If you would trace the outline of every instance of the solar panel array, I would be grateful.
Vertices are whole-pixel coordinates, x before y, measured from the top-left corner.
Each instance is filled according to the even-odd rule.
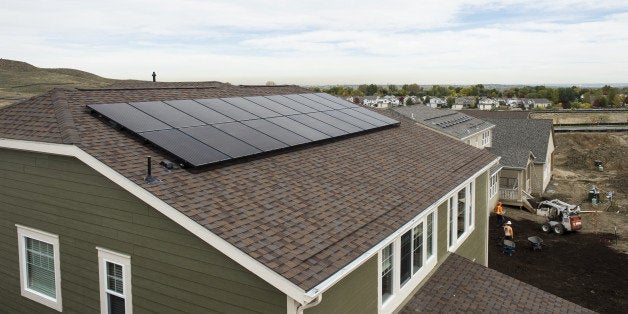
[[[445,121],[436,123],[435,124],[445,128],[452,126],[471,120],[471,118],[467,116],[463,116],[455,119]]]
[[[178,158],[189,166],[198,167],[309,143],[399,124],[399,122],[336,97],[323,93],[301,94],[185,100],[101,104],[87,105],[88,108],[156,145]]]

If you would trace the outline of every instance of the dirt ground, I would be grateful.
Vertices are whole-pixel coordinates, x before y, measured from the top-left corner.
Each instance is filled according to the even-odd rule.
[[[582,211],[599,211],[581,213],[584,229],[563,235],[547,234],[541,231],[540,226],[547,218],[516,208],[505,208],[505,218],[512,221],[517,249],[512,257],[502,254],[501,243],[504,231],[496,226],[495,218],[491,215],[489,239],[489,267],[568,300],[601,313],[625,313],[628,306],[628,244],[626,240],[628,228],[628,133],[564,133],[556,135],[555,165],[553,183],[549,188],[555,193],[546,193],[544,197],[550,199],[556,198],[581,206]],[[587,198],[588,191],[593,184],[599,189],[602,203],[594,206]],[[533,251],[528,240],[530,236],[540,236],[546,245],[539,251]],[[599,172],[592,163],[595,159],[602,160],[605,171]],[[605,197],[608,191],[615,191],[613,206]]]

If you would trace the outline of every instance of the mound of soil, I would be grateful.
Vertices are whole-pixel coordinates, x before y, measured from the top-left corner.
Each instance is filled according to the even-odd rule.
[[[594,168],[594,160],[601,160],[603,164],[604,169],[610,171],[617,171],[628,170],[628,141],[625,134],[605,133],[564,133],[554,135],[558,154],[555,155],[555,166],[570,168],[574,170],[581,169],[590,169]]]

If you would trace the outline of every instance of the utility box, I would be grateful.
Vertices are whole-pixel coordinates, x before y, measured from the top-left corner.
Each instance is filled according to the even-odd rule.
[[[588,195],[588,200],[592,202],[593,203],[597,203],[599,200],[599,190],[594,186],[589,190]]]

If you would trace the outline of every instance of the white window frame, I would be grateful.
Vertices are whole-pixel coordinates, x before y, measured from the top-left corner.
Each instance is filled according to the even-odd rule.
[[[490,176],[489,185],[489,199],[493,198],[497,193],[499,188],[499,171]]]
[[[482,147],[488,146],[490,143],[491,131],[489,130],[482,132],[482,139],[481,143]]]
[[[123,254],[100,247],[95,247],[98,251],[99,282],[100,292],[101,314],[108,314],[109,312],[107,294],[111,292],[107,288],[107,273],[106,266],[108,261],[115,264],[121,265],[123,270],[123,294],[119,294],[114,292],[112,294],[125,298],[125,313],[130,314],[132,313],[132,296],[131,273],[131,260],[129,255]]]
[[[469,181],[463,186],[456,190],[450,197],[447,202],[447,228],[448,234],[447,238],[449,251],[455,252],[459,246],[463,243],[474,230],[475,226],[475,221],[474,217],[475,213],[475,186],[474,181]],[[465,189],[465,197],[466,201],[464,211],[465,209],[465,232],[458,237],[457,231],[458,223],[457,219],[451,219],[457,217],[460,209],[458,207],[458,192],[463,189]]]
[[[412,292],[425,277],[429,272],[433,270],[437,262],[437,254],[438,218],[437,207],[427,210],[402,232],[396,237],[387,243],[384,247],[388,247],[391,243],[393,245],[392,294],[386,301],[382,302],[382,296],[381,292],[382,288],[382,250],[379,251],[377,256],[378,268],[378,309],[380,313],[387,313],[391,312],[399,306]],[[411,276],[401,287],[400,277],[401,263],[401,236],[411,230],[411,243],[413,243],[414,237],[412,230],[421,223],[423,223],[423,241],[422,248],[423,252],[422,256],[423,260],[423,266],[416,272],[411,268]],[[427,257],[428,236],[427,219],[428,215],[432,215],[432,255]],[[413,266],[413,245],[411,248],[411,267]]]
[[[62,308],[61,280],[60,271],[60,263],[59,240],[58,235],[49,233],[39,230],[16,224],[18,239],[18,251],[20,274],[20,279],[21,295],[36,302],[40,303],[61,312]],[[53,245],[54,263],[55,291],[55,298],[46,295],[28,288],[27,282],[28,278],[26,260],[26,237]]]

